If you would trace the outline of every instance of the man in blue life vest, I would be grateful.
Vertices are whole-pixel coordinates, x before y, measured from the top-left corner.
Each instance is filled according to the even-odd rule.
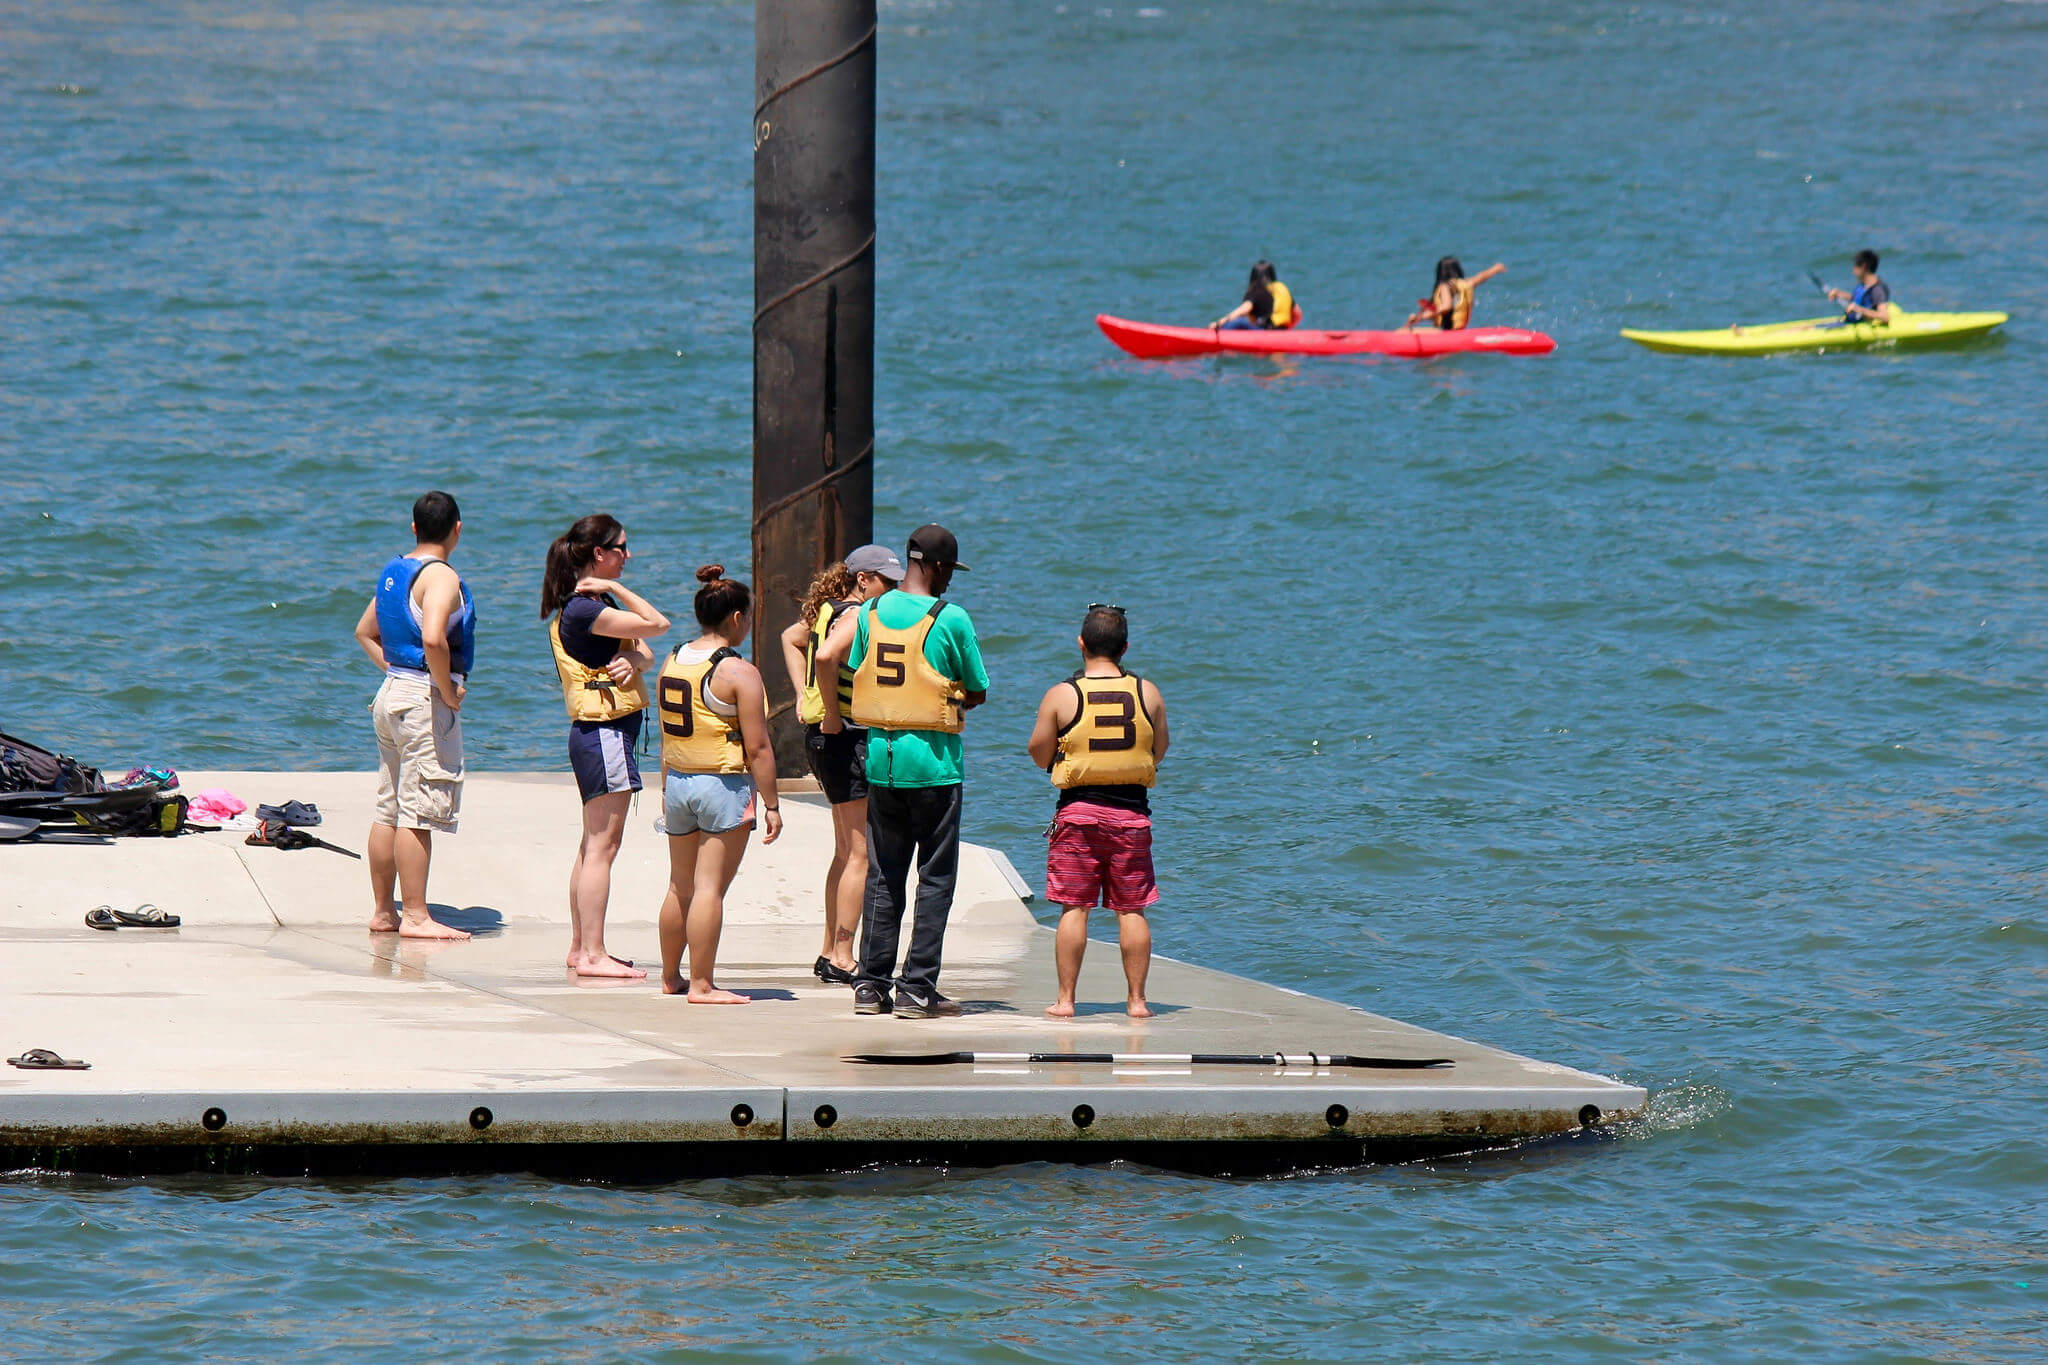
[[[821,674],[843,661],[854,670],[852,721],[868,728],[867,751],[869,875],[863,904],[863,929],[854,1012],[917,1019],[958,1016],[962,1008],[937,989],[944,933],[954,894],[962,809],[964,712],[983,703],[989,683],[967,611],[942,599],[959,564],[956,538],[942,526],[925,525],[909,538],[904,582],[835,625],[816,657]],[[914,928],[898,974],[897,956],[912,861],[919,872]],[[838,733],[843,725],[836,689],[821,689],[823,733]]]
[[[1852,292],[1836,288],[1827,290],[1828,297],[1844,305],[1844,323],[1851,325],[1864,322],[1889,322],[1892,310],[1889,287],[1878,274],[1879,257],[1873,250],[1865,249],[1856,252],[1851,266],[1859,287]]]
[[[426,897],[433,834],[456,832],[463,775],[461,711],[474,654],[475,610],[469,590],[449,562],[462,534],[459,510],[451,494],[431,490],[413,506],[414,549],[389,561],[379,574],[375,591],[353,634],[366,655],[385,675],[371,708],[380,757],[379,789],[367,843],[373,905],[370,929],[411,938],[461,940],[471,935],[432,919]],[[402,902],[393,909],[394,884]]]

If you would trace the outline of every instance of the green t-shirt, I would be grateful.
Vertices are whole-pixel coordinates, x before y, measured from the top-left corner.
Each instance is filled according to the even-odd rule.
[[[911,730],[887,731],[871,726],[867,742],[867,780],[870,785],[891,788],[922,788],[956,784],[964,781],[964,756],[961,735],[935,731]],[[968,692],[987,691],[988,681],[971,619],[963,608],[949,602],[936,618],[925,644],[926,659],[943,675],[959,681]],[[915,626],[937,599],[896,589],[885,594],[873,604],[883,624],[894,630]],[[846,665],[857,670],[869,649],[867,611],[862,610]]]

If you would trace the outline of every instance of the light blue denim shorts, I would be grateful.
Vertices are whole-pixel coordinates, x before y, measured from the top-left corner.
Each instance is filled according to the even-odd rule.
[[[663,813],[665,833],[672,836],[700,833],[716,834],[755,824],[755,784],[749,775],[669,772],[665,783]]]

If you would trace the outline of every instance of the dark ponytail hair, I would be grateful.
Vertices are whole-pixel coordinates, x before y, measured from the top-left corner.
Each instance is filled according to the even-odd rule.
[[[1269,262],[1262,259],[1252,267],[1244,300],[1253,304],[1253,317],[1263,319],[1270,317],[1272,298],[1269,286],[1278,279],[1275,267]]]
[[[1463,277],[1463,269],[1458,257],[1448,255],[1439,259],[1436,267],[1435,284],[1442,285]]]
[[[551,543],[547,553],[541,597],[540,616],[545,619],[553,615],[573,596],[576,582],[587,573],[597,549],[617,543],[624,536],[624,527],[608,514],[593,514],[581,518]]]
[[[695,595],[694,610],[699,623],[708,630],[721,624],[736,612],[749,611],[752,593],[744,583],[723,578],[724,566],[711,563],[700,568],[695,575],[703,585]]]

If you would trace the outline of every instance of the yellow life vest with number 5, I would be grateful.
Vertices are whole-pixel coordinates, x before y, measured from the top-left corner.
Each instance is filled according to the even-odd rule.
[[[672,652],[662,669],[657,684],[657,704],[662,733],[661,748],[662,766],[671,772],[741,774],[748,772],[738,716],[723,716],[711,709],[706,694],[712,674],[724,659],[741,657],[737,650],[723,646],[701,661],[683,662],[680,658],[681,647]]]
[[[1127,672],[1113,677],[1075,676],[1069,680],[1078,701],[1075,717],[1057,735],[1057,752],[1049,772],[1054,785],[1063,789],[1085,786],[1154,786],[1157,771],[1152,720],[1145,705],[1141,679]]]
[[[911,627],[899,629],[884,625],[879,615],[878,600],[866,604],[867,649],[853,679],[852,704],[854,724],[890,731],[920,730],[959,734],[964,728],[962,703],[966,692],[961,682],[941,674],[928,659],[924,646],[946,602],[939,600]]]

